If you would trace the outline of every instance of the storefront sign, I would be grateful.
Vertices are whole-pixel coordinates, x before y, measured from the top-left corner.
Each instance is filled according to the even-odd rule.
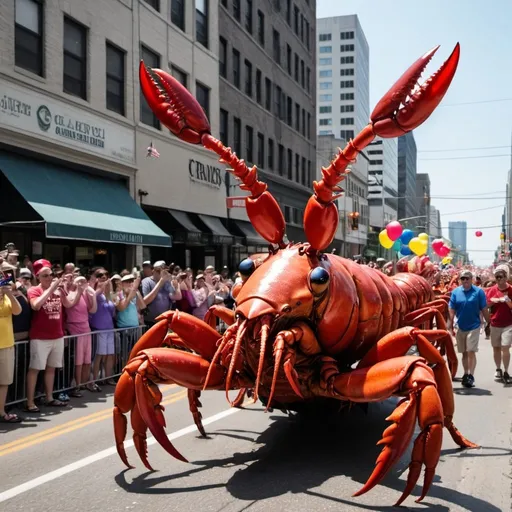
[[[50,139],[56,142],[85,151],[94,153],[105,158],[121,161],[130,164],[134,164],[134,130],[91,114],[86,111],[62,102],[51,99],[47,96],[19,86],[15,87],[0,79],[0,126]]]
[[[228,196],[230,197],[226,197],[226,202],[227,208],[245,208],[246,204],[245,197],[240,197]]]
[[[218,189],[223,185],[223,176],[226,171],[212,165],[206,165],[194,159],[189,159],[189,176],[191,181],[197,182]]]
[[[127,233],[115,232],[110,232],[110,241],[115,242],[132,244],[137,245],[143,245],[143,236],[141,235]]]

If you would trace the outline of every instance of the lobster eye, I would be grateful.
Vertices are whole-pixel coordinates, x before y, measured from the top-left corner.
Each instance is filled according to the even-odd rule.
[[[309,277],[310,281],[311,289],[315,295],[319,295],[325,291],[328,287],[330,278],[329,274],[325,268],[321,267],[317,267],[312,270]]]
[[[255,263],[252,259],[248,258],[244,259],[239,265],[239,271],[242,277],[246,279],[247,278],[254,272],[255,268]]]

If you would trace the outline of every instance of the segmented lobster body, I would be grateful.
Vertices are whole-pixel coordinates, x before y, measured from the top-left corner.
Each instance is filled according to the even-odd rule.
[[[339,216],[335,201],[342,191],[338,184],[349,175],[348,165],[378,136],[384,138],[397,137],[414,129],[429,117],[445,95],[457,68],[460,52],[458,43],[447,61],[421,87],[417,82],[437,47],[420,57],[382,98],[371,114],[370,121],[322,171],[322,180],[313,182],[314,193],[305,207],[304,228],[307,243],[285,244],[286,223],[280,205],[258,178],[256,167],[250,167],[210,133],[209,122],[197,100],[167,72],[140,66],[140,83],[145,98],[158,119],[182,140],[201,145],[216,153],[240,182],[240,187],[249,194],[245,197],[246,212],[256,231],[269,243],[269,253],[246,258],[239,267],[242,280],[232,288],[236,311],[214,305],[203,321],[184,312],[169,311],[137,342],[116,388],[114,414],[116,445],[121,459],[129,466],[123,443],[127,428],[126,413],[130,412],[136,450],[148,469],[146,434],[148,427],[160,445],[176,458],[185,461],[164,432],[165,422],[158,383],[175,383],[187,388],[191,413],[200,432],[205,435],[199,410],[201,390],[224,390],[229,399],[230,390],[240,390],[231,405],[240,407],[247,391],[269,407],[291,410],[309,401],[376,402],[395,396],[404,397],[388,420],[393,422],[379,443],[384,447],[366,484],[354,496],[362,495],[378,483],[408,447],[418,421],[422,431],[415,440],[406,488],[397,505],[409,495],[418,480],[422,465],[426,467],[421,501],[431,485],[439,458],[444,426],[460,447],[476,447],[459,433],[453,424],[454,402],[451,381],[458,367],[452,339],[446,328],[447,297],[435,297],[432,287],[425,278],[435,270],[426,257],[397,262],[393,277],[338,256],[324,253],[336,234]],[[230,325],[222,336],[214,329],[216,316]],[[406,356],[414,344],[420,356]]]

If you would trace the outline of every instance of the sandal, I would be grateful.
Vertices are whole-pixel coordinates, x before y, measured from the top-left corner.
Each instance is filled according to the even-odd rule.
[[[83,397],[82,393],[80,393],[80,388],[78,388],[70,392],[69,396],[76,398],[80,398]]]
[[[66,407],[68,404],[59,400],[53,399],[55,400],[47,401],[44,404],[44,405],[50,407]]]
[[[8,414],[10,413],[0,416],[0,423],[18,423],[22,422],[22,419],[20,418],[15,414]]]
[[[24,408],[24,412],[31,413],[39,413],[41,412],[39,408],[35,405],[30,407],[29,406],[25,406]]]
[[[88,385],[86,386],[87,390],[91,392],[100,392],[102,391],[100,387],[96,384],[94,383],[90,385]]]

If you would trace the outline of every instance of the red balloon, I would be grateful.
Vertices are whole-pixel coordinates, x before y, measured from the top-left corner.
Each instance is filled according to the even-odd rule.
[[[482,232],[480,231],[476,231],[475,235],[478,237],[481,237],[482,236]]]

